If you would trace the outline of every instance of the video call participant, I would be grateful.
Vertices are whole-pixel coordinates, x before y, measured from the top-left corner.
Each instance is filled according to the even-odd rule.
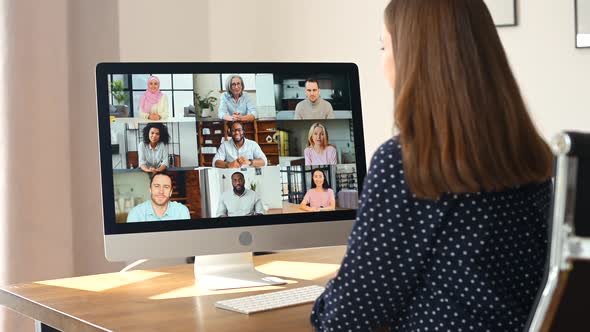
[[[245,188],[245,180],[244,175],[240,172],[234,172],[231,177],[233,189],[222,193],[217,212],[218,217],[246,216],[248,215],[263,214],[264,210],[260,198],[256,192]]]
[[[523,331],[541,287],[547,258],[548,220],[552,190],[551,180],[553,160],[551,151],[531,120],[490,13],[483,0],[391,0],[384,11],[382,64],[385,77],[395,96],[394,120],[399,133],[382,144],[374,154],[364,184],[359,209],[339,271],[316,301],[311,318],[316,331],[377,331]]]
[[[314,123],[310,128],[308,134],[308,146],[304,149],[305,165],[332,165],[337,164],[337,151],[335,147],[329,144],[328,132],[324,126],[319,123]]]
[[[218,110],[218,118],[228,121],[253,121],[257,116],[256,108],[248,93],[244,91],[245,87],[242,77],[238,75],[233,75],[227,78],[225,92],[220,97],[220,102]]]
[[[328,210],[334,210],[336,205],[334,192],[330,187],[324,173],[321,169],[315,169],[312,173],[312,180],[311,189],[307,191],[300,205],[300,209],[307,211],[314,212]]]
[[[252,167],[262,167],[267,165],[267,159],[257,142],[245,138],[244,133],[243,124],[239,122],[233,122],[230,127],[232,138],[228,140],[223,140],[214,157],[212,163],[215,167],[224,168],[238,168],[251,166]]]
[[[148,173],[157,173],[165,171],[169,166],[169,162],[168,145],[170,137],[166,126],[160,123],[148,123],[143,129],[143,142],[139,144],[138,148],[139,168]]]
[[[318,81],[314,79],[307,79],[305,85],[305,93],[307,98],[296,105],[294,115],[294,119],[333,119],[335,115],[331,104],[320,97],[320,89]]]
[[[169,105],[167,96],[160,91],[160,80],[155,76],[149,76],[147,83],[147,89],[144,94],[140,97],[139,110],[139,118],[153,120],[166,120],[170,114],[168,109]]]
[[[170,201],[173,192],[172,181],[169,175],[165,173],[159,173],[151,177],[149,190],[151,195],[151,199],[140,204],[131,209],[127,217],[127,223],[133,222],[156,221],[190,219],[190,214],[188,208],[181,203]]]

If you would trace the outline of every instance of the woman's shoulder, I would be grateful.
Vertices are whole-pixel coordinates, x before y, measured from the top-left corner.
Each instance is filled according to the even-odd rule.
[[[391,159],[397,159],[401,160],[401,145],[399,141],[399,136],[394,136],[383,143],[379,146],[373,155],[372,161],[379,160],[383,160],[384,158]]]
[[[387,178],[391,181],[400,181],[404,179],[401,149],[398,137],[392,137],[380,145],[374,153],[371,159],[367,175],[371,180],[379,178]]]
[[[329,144],[326,148],[326,151],[335,152],[336,152],[336,148],[335,146],[330,144],[330,146]]]

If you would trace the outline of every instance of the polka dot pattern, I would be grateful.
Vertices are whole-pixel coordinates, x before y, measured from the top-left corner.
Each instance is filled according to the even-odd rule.
[[[316,301],[310,318],[317,331],[369,331],[384,325],[395,331],[522,331],[541,283],[547,251],[547,222],[551,193],[551,182],[529,185],[498,192],[444,194],[437,200],[417,199],[405,184],[400,143],[394,138],[383,144],[373,156],[370,169],[365,180],[356,222],[349,238],[348,248],[337,276],[329,282],[324,293]]]

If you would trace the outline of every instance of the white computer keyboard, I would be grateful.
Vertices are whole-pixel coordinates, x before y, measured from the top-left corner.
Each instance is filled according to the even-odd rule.
[[[237,298],[218,301],[215,304],[216,307],[245,314],[249,314],[297,305],[307,303],[314,302],[324,290],[324,287],[314,285],[310,286],[300,287],[286,290],[270,292],[262,294]]]

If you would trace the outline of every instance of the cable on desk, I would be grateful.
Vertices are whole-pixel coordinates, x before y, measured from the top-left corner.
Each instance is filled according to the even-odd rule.
[[[123,268],[120,272],[125,272],[139,265],[144,263],[145,262],[149,260],[147,259],[140,259],[130,264]]]

